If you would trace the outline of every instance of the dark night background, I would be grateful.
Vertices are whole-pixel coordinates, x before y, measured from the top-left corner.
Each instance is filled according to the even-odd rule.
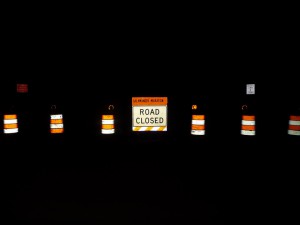
[[[299,114],[299,86],[293,74],[298,74],[288,45],[276,45],[277,41],[263,26],[252,32],[230,28],[218,20],[215,26],[201,28],[200,32],[184,25],[161,24],[157,27],[127,27],[125,23],[96,30],[84,25],[63,23],[59,27],[31,28],[20,25],[11,32],[6,32],[0,85],[1,113],[18,112],[19,130],[18,135],[0,135],[2,175],[4,218],[15,224],[208,224],[245,223],[263,217],[263,221],[297,219],[298,207],[292,206],[293,202],[299,200],[297,179],[299,166],[296,155],[299,150],[299,138],[287,136],[287,126],[290,113]],[[131,128],[131,100],[133,96],[168,97],[168,131],[160,133],[132,133]],[[248,113],[254,113],[257,118],[257,135],[253,137],[240,136],[241,108],[243,104],[248,104]],[[199,104],[197,112],[206,114],[206,136],[190,136],[191,104]],[[61,135],[49,135],[49,110],[54,103],[57,107],[57,112],[63,113],[65,133]],[[100,119],[111,103],[114,107],[116,134],[103,136],[100,131]],[[16,94],[16,83],[29,83],[29,94]],[[245,89],[247,83],[256,83],[256,95],[246,95]]]

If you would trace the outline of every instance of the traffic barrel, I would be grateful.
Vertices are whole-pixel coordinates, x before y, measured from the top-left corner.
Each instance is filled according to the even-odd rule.
[[[288,132],[289,135],[293,135],[300,136],[300,116],[298,115],[290,115],[289,121]]]
[[[50,132],[51,134],[55,134],[64,133],[63,115],[64,114],[53,113],[54,114],[50,114]],[[51,107],[52,111],[55,111],[56,107],[56,105],[52,105]]]
[[[192,115],[191,128],[191,134],[194,135],[205,135],[205,115]]]
[[[256,134],[256,130],[255,115],[242,115],[241,124],[241,135],[251,136],[255,136]],[[242,107],[242,111],[243,110],[247,109],[247,105],[243,105]]]
[[[114,134],[115,132],[114,115],[112,114],[108,115],[102,115],[102,120],[101,133],[104,134]]]
[[[18,122],[17,115],[15,114],[5,114],[4,117],[4,133],[7,134],[18,133]]]

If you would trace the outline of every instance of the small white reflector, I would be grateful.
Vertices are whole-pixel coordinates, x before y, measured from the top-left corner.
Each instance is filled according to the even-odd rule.
[[[246,93],[249,94],[255,94],[255,84],[247,84],[246,87]]]

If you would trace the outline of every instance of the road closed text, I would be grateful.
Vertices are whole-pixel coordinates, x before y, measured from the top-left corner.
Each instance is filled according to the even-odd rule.
[[[166,126],[167,122],[167,107],[165,106],[136,106],[138,107],[133,107],[133,126]]]
[[[143,118],[140,117],[136,118],[136,124],[142,124],[140,125],[151,124],[163,124],[164,122],[164,118],[160,117],[151,117]]]

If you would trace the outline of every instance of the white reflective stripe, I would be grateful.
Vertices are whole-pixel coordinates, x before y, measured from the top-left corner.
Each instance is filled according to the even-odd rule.
[[[244,135],[251,135],[251,136],[255,135],[255,131],[245,130],[241,130],[241,134]]]
[[[195,125],[204,125],[205,124],[205,120],[192,120],[192,124]]]
[[[57,114],[55,115],[51,115],[51,119],[62,119],[62,114]]]
[[[151,130],[148,131],[157,131],[162,128],[159,126],[155,127],[152,127]],[[166,126],[163,130],[164,132],[166,130]]]
[[[63,124],[50,124],[50,128],[63,128]]]
[[[112,134],[116,131],[113,129],[102,129],[101,133],[102,131],[102,134]]]
[[[4,133],[8,133],[6,134],[11,133],[18,133],[18,128],[13,128],[15,129],[4,129]]]
[[[255,125],[255,121],[243,120],[242,121],[242,125]]]
[[[300,121],[290,120],[289,123],[289,125],[300,125]]]
[[[291,135],[295,135],[300,136],[300,131],[288,130],[288,134]]]
[[[193,135],[205,135],[205,130],[192,130],[191,133]]]
[[[146,131],[147,127],[140,127],[138,131]]]
[[[102,120],[102,124],[114,124],[114,120]]]
[[[4,122],[4,124],[17,124],[17,119],[5,119]]]

